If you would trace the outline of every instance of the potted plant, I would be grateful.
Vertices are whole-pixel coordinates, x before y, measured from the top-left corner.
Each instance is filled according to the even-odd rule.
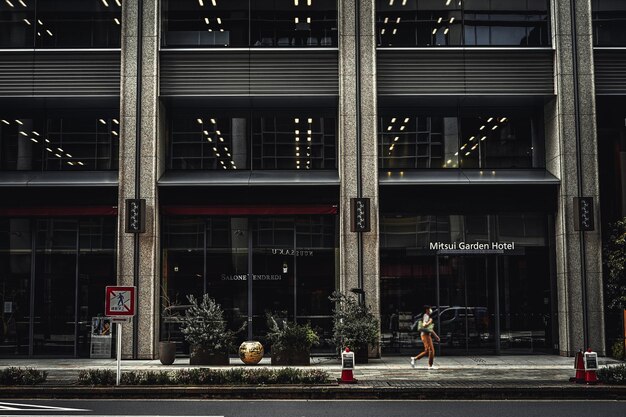
[[[626,317],[626,272],[626,217],[610,225],[609,236],[605,244],[604,251],[604,263],[606,267],[604,276],[605,294],[605,307],[616,317]],[[612,356],[617,359],[623,359],[626,346],[626,341],[621,331],[610,334],[614,341],[611,346]]]
[[[333,340],[340,352],[346,347],[355,352],[355,361],[358,363],[368,363],[368,350],[369,346],[374,345],[379,341],[379,322],[369,308],[365,305],[360,303],[352,296],[336,291],[329,299],[336,304],[333,311]]]
[[[159,360],[164,365],[170,365],[174,363],[176,355],[176,343],[171,341],[171,325],[180,322],[180,317],[177,311],[176,312],[177,303],[171,301],[166,292],[162,288],[162,318],[165,330],[166,340],[160,341],[159,344]]]
[[[267,337],[271,344],[271,365],[298,366],[306,366],[310,365],[310,351],[311,347],[319,342],[319,337],[311,327],[309,323],[303,325],[293,322],[289,322],[286,318],[280,317],[275,317],[268,313],[267,316],[268,332]]]
[[[186,340],[190,345],[190,365],[229,365],[228,353],[234,349],[234,331],[227,330],[222,307],[205,293],[200,303],[192,294],[187,296],[190,305],[185,315],[181,317],[181,330]]]

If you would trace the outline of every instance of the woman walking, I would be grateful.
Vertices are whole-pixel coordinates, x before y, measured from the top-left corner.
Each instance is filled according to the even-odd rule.
[[[414,357],[411,357],[411,366],[415,369],[415,361],[418,360],[427,355],[429,359],[429,369],[433,369],[433,367],[435,352],[432,338],[434,337],[437,341],[441,340],[434,330],[434,323],[431,316],[432,314],[432,310],[430,306],[426,305],[424,308],[424,312],[421,324],[418,328],[424,347],[424,351]]]

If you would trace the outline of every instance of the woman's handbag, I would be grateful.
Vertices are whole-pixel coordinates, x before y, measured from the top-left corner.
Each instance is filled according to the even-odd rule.
[[[430,333],[434,331],[434,321],[429,324],[428,326],[424,327],[423,325],[423,321],[419,319],[417,327],[417,331],[421,332]]]

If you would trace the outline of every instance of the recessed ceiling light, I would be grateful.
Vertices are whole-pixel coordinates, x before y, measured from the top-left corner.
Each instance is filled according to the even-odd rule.
[[[202,119],[198,118],[197,121],[200,125],[201,124],[203,123]]]
[[[11,7],[15,7],[11,1],[7,0],[4,1]]]
[[[82,166],[84,166],[84,163],[80,161],[77,163]]]
[[[214,119],[210,119],[210,120],[212,124],[216,124],[216,120]]]
[[[115,124],[119,124],[119,121],[116,119],[112,119],[112,120]]]
[[[37,136],[41,136],[40,135],[38,132],[34,131],[32,131],[33,134]]]
[[[109,7],[109,5],[107,1],[108,0],[102,0],[102,4],[103,2],[104,6]]]
[[[19,132],[19,133],[24,136],[28,136],[28,134],[22,131]]]
[[[99,119],[99,122],[102,124],[106,125],[106,121],[103,119]]]
[[[7,122],[9,121],[3,119],[2,122],[8,125],[11,123],[9,122]]]
[[[34,138],[30,138],[30,140],[36,143],[38,143],[38,141]]]
[[[31,24],[28,19],[23,19],[23,20],[27,25],[31,25]]]
[[[118,25],[120,25],[121,24],[118,18],[114,18],[115,23]]]

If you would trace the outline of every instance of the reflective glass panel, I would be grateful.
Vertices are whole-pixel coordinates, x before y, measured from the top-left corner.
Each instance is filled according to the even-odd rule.
[[[324,47],[337,46],[337,0],[282,0],[256,1],[252,0],[251,5],[251,33],[250,46],[265,47]]]
[[[15,171],[59,171],[114,170],[118,169],[119,133],[119,121],[117,112],[109,109],[98,111],[85,111],[78,109],[58,110],[52,111],[12,110],[0,108],[0,170]]]
[[[484,109],[458,108],[457,109],[431,110],[414,113],[385,109],[380,111],[379,124],[379,160],[381,169],[424,169],[443,168],[447,169],[464,168],[472,169],[477,168],[541,168],[545,166],[544,136],[542,114],[532,109],[500,110],[489,112]]]
[[[163,0],[162,5],[162,46],[167,47],[304,47],[337,47],[337,2],[333,0],[205,0]]]
[[[162,12],[162,46],[170,47],[247,47],[249,42],[248,28],[249,22],[249,9],[248,0],[165,0],[161,2]]]
[[[461,46],[550,46],[548,1],[542,0],[378,0],[376,17],[378,45],[382,47],[398,47]]]
[[[2,306],[0,313],[1,320],[0,325],[0,356],[27,355],[29,351],[29,347],[31,280],[32,240],[31,229],[31,220],[23,218],[0,218],[0,302]]]
[[[626,30],[624,30],[626,23],[626,2],[619,0],[592,0],[593,23],[594,37],[594,44],[597,46],[626,46]]]
[[[119,48],[121,32],[121,0],[4,0],[0,5],[0,47],[7,48]]]
[[[323,114],[316,110],[287,111],[281,110],[259,112],[246,110],[229,112],[226,116],[223,111],[199,111],[192,115],[181,113],[174,114],[171,124],[169,155],[169,168],[176,170],[297,170],[336,169],[336,117]]]

